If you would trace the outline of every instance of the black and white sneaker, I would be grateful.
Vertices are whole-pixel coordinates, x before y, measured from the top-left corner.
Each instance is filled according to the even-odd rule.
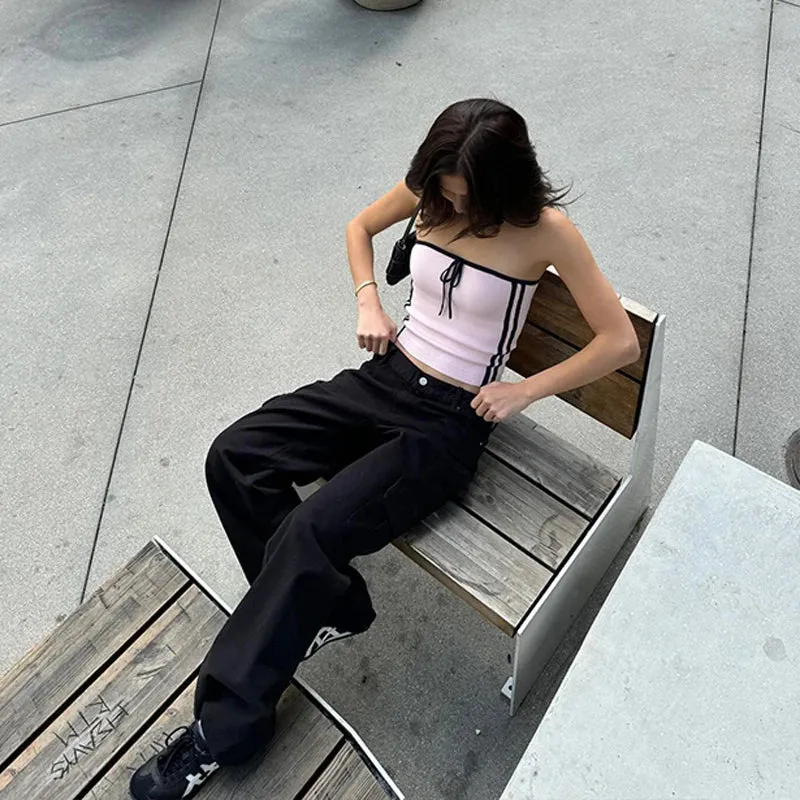
[[[196,722],[189,727],[179,728],[170,735],[166,749],[149,760],[133,774],[130,783],[130,793],[134,800],[181,800],[194,796],[204,783],[219,767],[210,754]]]
[[[347,631],[340,631],[336,628],[332,626],[325,626],[319,631],[304,655],[303,660],[306,660],[316,653],[321,648],[329,643],[353,636],[356,633]]]

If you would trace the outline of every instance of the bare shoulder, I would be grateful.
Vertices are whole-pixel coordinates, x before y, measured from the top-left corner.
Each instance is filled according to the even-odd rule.
[[[548,206],[542,210],[539,221],[533,229],[537,233],[540,238],[545,239],[552,243],[563,242],[565,238],[569,238],[573,236],[577,233],[577,229],[574,224],[564,212],[557,208]]]
[[[590,255],[589,248],[582,234],[570,218],[560,209],[547,207],[542,211],[540,219],[534,229],[537,235],[537,250],[548,262],[557,268],[565,262],[571,262],[575,260],[584,260]]]
[[[545,207],[541,212],[538,222],[532,227],[515,229],[526,252],[532,255],[533,259],[528,270],[535,279],[540,279],[549,266],[554,263],[558,253],[562,253],[571,236],[577,234],[577,229],[567,216],[557,208]]]
[[[573,298],[585,320],[596,334],[603,334],[625,344],[626,352],[633,354],[633,360],[639,358],[638,341],[626,311],[613,287],[600,269],[585,239],[573,222],[561,210],[548,208],[543,211],[541,221],[541,252],[546,255]]]

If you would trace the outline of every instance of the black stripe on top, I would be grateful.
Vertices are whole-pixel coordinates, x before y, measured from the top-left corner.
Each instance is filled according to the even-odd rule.
[[[496,370],[496,363],[498,358],[502,356],[503,349],[507,336],[511,318],[518,293],[521,287],[515,281],[512,285],[499,344],[496,352],[490,359],[485,372],[481,385],[492,382],[493,378],[491,376]]]
[[[397,331],[396,338],[400,338],[399,337],[405,329],[410,316],[410,308],[413,296],[413,292],[414,286],[413,279],[411,279],[410,284],[410,289],[408,298],[404,305],[405,310],[406,308],[406,313],[401,325],[400,329]]]
[[[404,305],[404,309],[406,309],[406,314],[403,323],[405,323],[408,321],[410,314],[410,307],[412,303],[414,284],[413,279],[411,279],[410,284],[410,289],[409,293],[408,298]]]
[[[523,305],[525,294],[525,288],[522,288],[516,301],[516,306],[514,314],[514,320],[505,343],[505,348],[496,363],[493,375],[491,379],[493,381],[497,379],[501,366],[504,362],[510,353],[516,336],[519,329],[520,319],[520,313]]]

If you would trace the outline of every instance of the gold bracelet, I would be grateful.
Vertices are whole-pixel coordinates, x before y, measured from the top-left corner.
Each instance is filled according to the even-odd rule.
[[[369,285],[374,285],[377,287],[378,283],[374,280],[368,280],[361,283],[355,290],[355,296],[357,297],[360,291],[364,288]]]

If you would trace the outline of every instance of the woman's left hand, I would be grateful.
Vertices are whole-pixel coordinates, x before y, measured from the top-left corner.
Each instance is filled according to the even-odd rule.
[[[470,404],[477,414],[489,422],[501,422],[509,417],[522,411],[532,402],[527,386],[522,383],[494,382],[482,387]]]

